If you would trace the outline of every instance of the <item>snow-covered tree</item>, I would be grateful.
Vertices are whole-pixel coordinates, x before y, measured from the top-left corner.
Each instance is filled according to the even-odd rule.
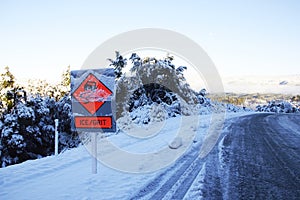
[[[59,125],[58,130],[60,134],[59,137],[59,149],[60,151],[67,148],[71,148],[79,146],[80,140],[76,131],[72,125],[73,122],[74,124],[72,109],[71,98],[70,96],[66,96],[62,98],[56,103],[56,112],[55,116],[59,121]]]
[[[12,109],[11,113],[8,113],[3,116],[3,122],[0,123],[0,163],[2,167],[9,165],[22,162],[29,159],[34,159],[50,155],[54,153],[54,119],[59,119],[59,150],[62,151],[63,149],[75,147],[80,143],[80,141],[75,131],[71,129],[71,104],[70,97],[65,97],[57,102],[54,98],[37,96],[37,97],[30,96],[26,102],[20,102]]]
[[[147,57],[142,59],[134,52],[129,59],[131,61],[130,74],[121,76],[117,80],[117,119],[128,112],[133,114],[136,110],[140,110],[142,106],[158,105],[167,112],[168,118],[180,114],[184,114],[188,115],[189,113],[188,109],[181,109],[185,106],[199,103],[198,102],[198,98],[190,87],[185,78],[183,73],[187,68],[183,66],[176,67],[172,62],[174,58],[168,54],[164,59],[159,59],[152,57]],[[117,63],[118,61],[111,60],[112,63]],[[133,116],[132,118],[137,118]]]
[[[55,97],[58,99],[59,99],[70,93],[70,85],[71,81],[70,70],[70,66],[68,66],[66,70],[63,72],[60,85],[57,86],[60,94],[59,97]]]
[[[123,58],[123,56],[117,51],[115,52],[116,56],[115,60],[108,58],[108,60],[112,63],[109,65],[114,66],[114,69],[116,78],[120,78],[121,77],[123,73],[122,71],[124,67],[125,67],[127,63],[127,59]]]
[[[18,119],[16,115],[17,114],[6,114],[5,118],[1,132],[0,143],[1,152],[0,154],[1,158],[0,163],[2,168],[3,167],[20,162],[19,156],[23,153],[24,149],[26,146],[26,144],[23,137],[19,132],[19,128]]]
[[[1,78],[0,83],[1,88],[11,88],[13,87],[15,82],[15,78],[13,74],[10,71],[8,66],[5,67],[5,72],[1,74]]]
[[[66,70],[63,72],[62,76],[61,85],[66,86],[70,86],[71,81],[70,72],[70,66],[68,66]]]
[[[1,76],[0,83],[0,93],[1,109],[2,107],[1,113],[3,113],[6,109],[10,110],[13,106],[13,92],[15,85],[15,79],[14,75],[10,72],[8,65],[6,68],[5,66],[5,70],[0,76]]]
[[[70,67],[62,74],[62,81],[58,84],[50,84],[43,80],[31,80],[26,83],[24,87],[18,86],[21,84],[16,84],[13,76],[7,67],[5,72],[1,76],[0,87],[1,91],[0,108],[2,109],[0,114],[0,167],[22,162],[29,159],[35,159],[41,157],[50,155],[54,153],[54,119],[59,119],[59,151],[69,148],[75,147],[79,145],[80,141],[75,130],[72,130],[71,125],[72,121],[71,100],[69,95],[70,87]]]

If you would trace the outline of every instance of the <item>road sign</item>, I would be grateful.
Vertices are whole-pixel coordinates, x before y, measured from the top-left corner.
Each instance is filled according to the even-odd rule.
[[[110,68],[105,69],[81,70],[71,71],[71,83],[72,109],[74,116],[75,127],[80,130],[95,131],[99,131],[99,129],[104,132],[115,132],[115,121],[114,119],[115,115],[113,111],[112,100],[114,93],[114,87],[115,81],[114,74],[114,70]]]
[[[95,114],[97,110],[101,107],[109,96],[112,95],[112,91],[108,88],[99,80],[92,74],[89,74],[87,77],[79,86],[73,93],[73,97],[77,99],[80,104],[91,114]]]
[[[76,117],[75,118],[75,124],[77,128],[94,128],[107,129],[111,129],[112,127],[112,117],[110,116],[92,116],[88,117],[84,116],[78,116]]]

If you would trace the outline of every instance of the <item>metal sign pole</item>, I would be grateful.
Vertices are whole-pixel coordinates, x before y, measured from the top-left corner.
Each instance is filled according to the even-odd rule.
[[[91,140],[92,142],[92,172],[93,174],[97,174],[97,134],[96,132],[92,132]]]
[[[58,155],[58,124],[59,120],[57,119],[53,120],[55,121],[55,155]]]

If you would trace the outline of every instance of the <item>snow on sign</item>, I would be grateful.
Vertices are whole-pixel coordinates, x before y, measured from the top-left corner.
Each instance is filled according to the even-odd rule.
[[[75,127],[82,130],[82,129],[90,131],[96,131],[100,129],[104,132],[115,132],[115,124],[112,106],[112,100],[114,88],[114,70],[110,68],[105,69],[79,70],[71,71],[71,83],[72,109],[74,116]]]
[[[112,93],[109,88],[108,88],[99,80],[92,74],[89,74],[87,77],[79,86],[73,93],[73,97],[78,100],[83,107],[91,114],[95,114],[98,109],[104,104],[104,102]]]

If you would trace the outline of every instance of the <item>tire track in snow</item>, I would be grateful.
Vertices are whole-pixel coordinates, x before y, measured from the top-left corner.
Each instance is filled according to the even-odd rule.
[[[189,166],[196,160],[199,154],[196,150],[193,150],[192,154],[188,154],[188,153],[184,155],[175,162],[172,167],[166,169],[153,180],[140,190],[134,197],[130,198],[131,200],[142,199],[161,199],[165,196],[168,191],[178,180],[188,167]]]
[[[131,200],[142,199],[149,199],[153,200],[164,199],[184,199],[191,187],[199,176],[200,172],[205,173],[204,168],[208,166],[210,167],[215,166],[214,162],[218,159],[217,144],[213,149],[211,153],[205,158],[199,158],[200,144],[198,144],[189,152],[188,152],[178,160],[174,164],[172,167],[166,170],[149,183],[138,192],[134,197],[130,198]],[[206,174],[201,174],[205,179],[205,181],[211,178],[211,173],[208,177]],[[218,188],[220,188],[220,181],[217,181]],[[223,128],[227,129],[227,122]],[[218,173],[215,178],[219,180]],[[212,153],[215,156],[211,156]],[[211,195],[215,197],[215,194]],[[217,196],[221,193],[219,192]],[[220,141],[220,138],[217,143]]]
[[[144,199],[158,200],[159,199],[184,199],[187,194],[191,189],[191,186],[199,179],[205,179],[204,182],[211,178],[211,173],[207,176],[205,173],[205,169],[207,166],[216,168],[215,161],[219,162],[218,159],[218,145],[214,146],[212,151],[204,158],[200,158],[199,155],[201,144],[197,143],[194,147],[174,163],[172,167],[167,169],[153,180],[141,189],[134,197],[130,198],[131,200]],[[233,119],[230,119],[225,122],[223,129],[227,131],[228,127]],[[217,177],[213,180],[217,179],[217,187],[220,188],[220,179],[217,172]],[[220,196],[221,192],[219,191],[218,193],[212,194],[212,196]],[[220,142],[221,138],[220,136],[216,144]],[[212,158],[211,154],[215,154]]]
[[[199,173],[203,166],[203,161],[204,160],[199,157],[197,157],[184,171],[183,173],[178,175],[176,173],[176,177],[177,181],[171,182],[169,183],[171,184],[166,185],[157,192],[150,198],[153,199],[183,199],[192,184]]]

